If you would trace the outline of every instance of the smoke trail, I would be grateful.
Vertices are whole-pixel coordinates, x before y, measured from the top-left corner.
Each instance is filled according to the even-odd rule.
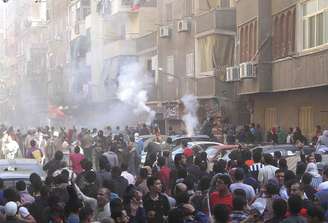
[[[197,112],[199,105],[196,97],[192,95],[185,95],[181,99],[185,107],[185,111],[186,113],[182,118],[185,124],[188,136],[190,136],[194,135],[194,132],[198,124],[199,124],[197,116]]]
[[[125,65],[121,68],[120,73],[118,79],[119,86],[118,87],[117,96],[119,100],[133,108],[133,113],[136,115],[140,115],[147,114],[146,120],[147,124],[151,123],[155,116],[155,112],[151,108],[146,105],[148,99],[147,92],[147,87],[150,83],[149,78],[144,74],[141,66],[137,62],[133,62]]]

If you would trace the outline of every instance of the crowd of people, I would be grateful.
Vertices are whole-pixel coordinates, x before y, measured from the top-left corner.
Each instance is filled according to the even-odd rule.
[[[46,127],[28,131],[26,135],[12,128],[2,127],[2,148],[9,141],[16,141],[19,149],[16,154],[39,161],[46,172],[46,179],[33,172],[28,182],[21,180],[16,182],[15,187],[6,187],[4,179],[0,179],[0,222],[17,223],[25,222],[30,223],[85,223],[89,222],[132,223],[248,223],[258,222],[275,223],[281,222],[286,223],[319,223],[328,221],[328,168],[322,160],[321,154],[304,155],[303,148],[305,141],[294,132],[291,142],[299,148],[300,161],[295,172],[289,170],[286,160],[277,152],[273,155],[263,154],[261,150],[250,150],[239,148],[231,154],[229,161],[221,159],[209,162],[207,153],[189,148],[186,141],[182,141],[183,153],[177,154],[172,161],[170,150],[170,139],[165,142],[157,128],[151,130],[144,125],[137,128],[113,129],[108,127],[103,130],[73,129],[67,130]],[[139,135],[154,134],[154,140],[145,146]],[[148,153],[145,162],[141,162],[141,155],[144,150]],[[64,157],[67,150],[69,151],[69,164]],[[317,141],[323,140],[323,135],[318,136]]]
[[[298,140],[305,144],[309,144],[314,146],[318,146],[323,145],[327,148],[323,148],[324,152],[328,152],[328,135],[328,131],[323,131],[320,125],[316,126],[316,129],[311,138],[308,138],[304,135],[299,127],[290,127],[287,131],[280,127],[272,127],[269,131],[265,132],[259,124],[255,125],[253,122],[249,125],[235,127],[228,124],[224,125],[224,141],[228,144],[235,144],[236,142],[240,143],[253,144],[269,143],[274,144],[295,144]]]

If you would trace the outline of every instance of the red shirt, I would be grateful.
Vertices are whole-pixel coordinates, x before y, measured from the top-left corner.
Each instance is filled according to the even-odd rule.
[[[84,155],[83,155],[79,153],[75,153],[75,152],[70,154],[70,160],[72,164],[72,168],[74,173],[78,174],[82,172],[83,171],[83,167],[82,169],[80,162],[85,159]]]
[[[220,197],[218,192],[212,192],[210,196],[210,206],[213,207],[218,204],[220,204],[227,205],[230,209],[231,211],[232,209],[232,204],[233,198],[231,193],[227,194],[226,196]]]
[[[168,166],[164,166],[160,169],[159,174],[159,178],[164,186],[167,187],[169,185],[170,177],[170,172],[171,172],[170,168],[166,167]]]

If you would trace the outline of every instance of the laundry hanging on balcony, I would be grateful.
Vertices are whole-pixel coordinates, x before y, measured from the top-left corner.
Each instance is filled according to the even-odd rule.
[[[132,11],[136,11],[134,12],[139,11],[140,7],[140,0],[133,0]]]

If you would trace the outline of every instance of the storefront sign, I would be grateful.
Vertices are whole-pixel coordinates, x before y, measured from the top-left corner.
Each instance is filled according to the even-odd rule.
[[[180,119],[179,109],[179,105],[176,103],[167,103],[169,104],[165,104],[165,118],[168,119]]]

